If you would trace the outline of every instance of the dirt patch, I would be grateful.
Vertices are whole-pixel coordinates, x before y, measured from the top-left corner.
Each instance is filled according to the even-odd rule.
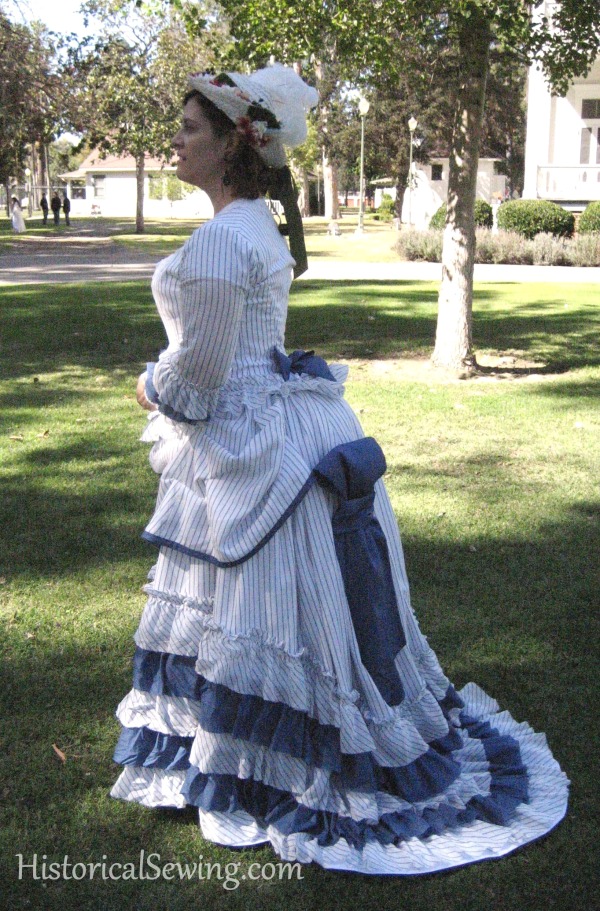
[[[450,385],[467,381],[476,383],[513,380],[538,381],[550,379],[558,375],[549,372],[546,363],[530,360],[520,354],[500,352],[496,354],[477,354],[478,369],[471,377],[458,376],[454,373],[437,368],[432,364],[429,358],[421,357],[390,358],[381,360],[345,359],[338,361],[348,365],[357,379],[388,379],[399,381],[430,383]]]

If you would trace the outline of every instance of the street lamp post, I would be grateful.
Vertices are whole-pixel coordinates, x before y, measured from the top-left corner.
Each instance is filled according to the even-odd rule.
[[[31,178],[31,170],[27,167],[24,172],[26,179],[26,190],[27,198],[28,214],[30,218],[33,212],[32,205],[30,176]]]
[[[413,176],[413,155],[414,133],[419,122],[412,115],[408,122],[410,134],[409,164],[408,187],[409,198],[408,199],[408,226],[412,227],[412,198]]]
[[[365,188],[364,173],[364,141],[365,119],[370,107],[369,102],[362,96],[359,101],[358,108],[361,119],[361,140],[360,163],[360,185],[359,214],[358,225],[356,233],[361,235],[364,230],[364,192]]]

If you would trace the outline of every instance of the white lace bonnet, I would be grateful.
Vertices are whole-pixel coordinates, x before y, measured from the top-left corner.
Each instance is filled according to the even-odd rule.
[[[270,167],[279,168],[286,166],[284,146],[292,148],[304,143],[307,135],[306,114],[318,103],[318,92],[301,79],[292,68],[277,63],[248,75],[237,73],[222,73],[216,76],[205,73],[193,73],[188,80],[190,88],[201,93],[226,115]]]

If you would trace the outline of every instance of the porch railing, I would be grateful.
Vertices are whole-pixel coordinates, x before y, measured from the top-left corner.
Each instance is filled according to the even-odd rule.
[[[600,200],[600,165],[581,165],[577,166],[539,166],[537,176],[537,194],[539,198],[546,199],[570,201],[585,201]]]

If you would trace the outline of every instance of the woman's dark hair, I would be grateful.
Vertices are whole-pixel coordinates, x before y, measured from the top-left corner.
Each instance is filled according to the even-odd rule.
[[[231,150],[227,153],[225,158],[228,176],[232,190],[240,198],[255,199],[265,194],[269,186],[271,170],[260,157],[254,148],[237,132],[235,124],[215,105],[200,92],[193,90],[184,95],[184,104],[193,99],[197,102],[206,116],[216,136],[222,138],[229,135],[232,137]]]

